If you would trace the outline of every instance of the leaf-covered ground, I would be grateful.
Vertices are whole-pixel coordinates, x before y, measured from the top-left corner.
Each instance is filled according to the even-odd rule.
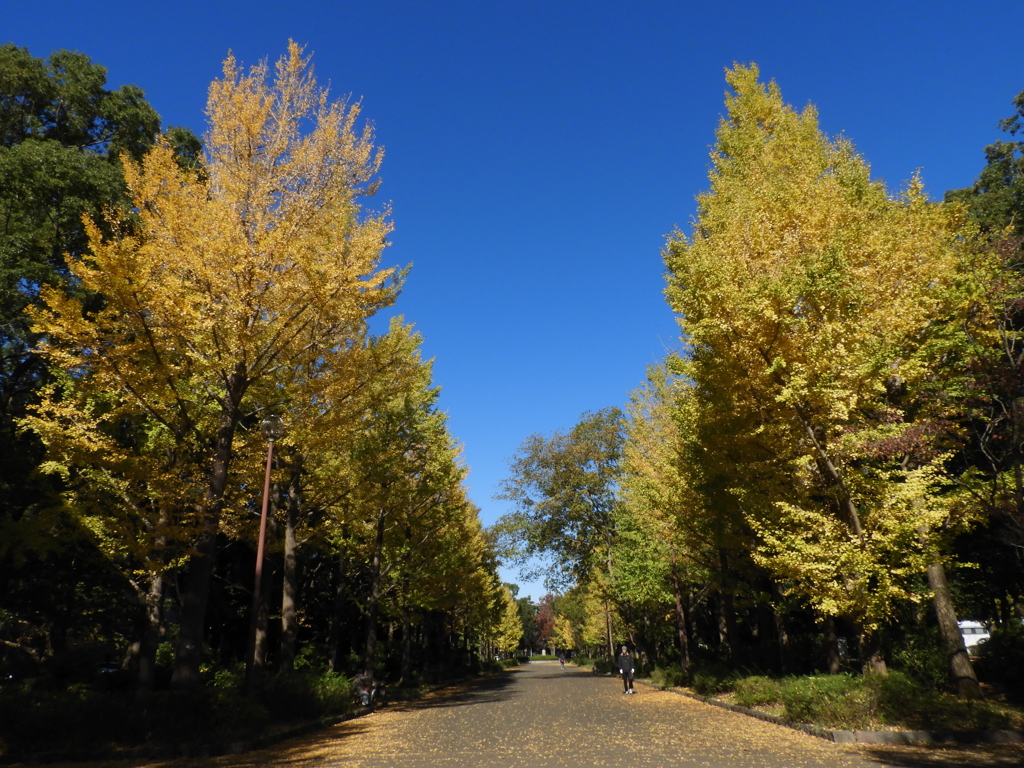
[[[549,664],[533,664],[505,674],[439,691],[418,702],[396,706],[263,750],[235,756],[153,762],[115,761],[94,764],[92,768],[174,768],[261,766],[371,768],[547,768],[556,766],[766,768],[866,768],[873,766],[933,767],[962,766],[1019,766],[1024,764],[1024,745],[947,750],[934,748],[839,746],[802,733],[707,705],[670,692],[638,686],[636,695],[623,695],[618,679],[595,676],[586,671]]]

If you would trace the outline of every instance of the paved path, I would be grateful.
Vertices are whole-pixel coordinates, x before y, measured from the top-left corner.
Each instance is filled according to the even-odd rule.
[[[237,766],[271,765],[304,768],[316,766],[392,768],[548,768],[558,766],[643,768],[657,766],[732,768],[864,768],[890,765],[851,752],[814,737],[700,703],[679,695],[638,685],[635,696],[622,695],[621,681],[567,666],[564,673],[557,664],[535,663],[406,705],[395,705],[311,736],[248,755],[207,761],[206,765]]]

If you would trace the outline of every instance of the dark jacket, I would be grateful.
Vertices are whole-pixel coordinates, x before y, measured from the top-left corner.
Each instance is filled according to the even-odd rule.
[[[618,658],[618,667],[621,674],[633,675],[634,669],[633,657],[627,653],[621,653]]]

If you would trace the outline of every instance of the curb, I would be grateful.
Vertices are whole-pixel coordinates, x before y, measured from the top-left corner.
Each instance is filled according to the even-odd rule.
[[[884,731],[829,729],[790,720],[786,718],[731,704],[709,697],[671,688],[662,688],[667,691],[693,699],[697,701],[809,734],[809,735],[839,744],[857,743],[862,744],[903,744],[1015,744],[1024,743],[1024,733],[1014,731]]]

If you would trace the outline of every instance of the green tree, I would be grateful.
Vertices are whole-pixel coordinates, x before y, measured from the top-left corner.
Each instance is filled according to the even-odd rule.
[[[584,414],[578,424],[567,434],[556,432],[550,439],[534,434],[522,444],[511,462],[512,476],[503,482],[501,494],[496,497],[513,502],[516,510],[501,517],[495,526],[500,552],[511,561],[523,565],[536,555],[548,555],[552,561],[547,579],[554,585],[569,585],[590,580],[603,573],[606,589],[611,590],[612,545],[615,537],[615,513],[618,502],[618,477],[623,441],[621,412],[616,408],[607,408],[595,413]],[[609,614],[608,649],[613,653]]]
[[[1024,545],[1024,473],[1020,444],[1024,429],[1024,402],[1019,398],[1024,390],[1024,315],[1021,311],[1024,289],[1022,250],[1024,245],[1024,140],[997,141],[985,148],[986,164],[972,187],[946,192],[946,200],[964,205],[981,232],[976,245],[981,253],[995,257],[993,262],[978,258],[976,279],[984,291],[978,303],[977,321],[962,351],[971,377],[964,389],[970,417],[963,419],[973,438],[963,459],[973,470],[960,478],[978,504],[989,513],[989,528],[961,541],[958,546],[970,551],[969,560],[984,562],[985,576],[964,568],[959,578],[972,584],[971,596],[977,603],[1000,608],[975,608],[976,614],[1004,622],[1010,618],[1005,607],[1021,596],[1024,578],[1017,554]],[[1015,137],[1024,129],[1024,90],[1012,100],[1017,113],[1001,121],[998,127]],[[985,546],[985,556],[978,557],[977,547]]]
[[[92,560],[90,535],[63,511],[57,493],[61,484],[52,476],[37,471],[44,452],[37,436],[16,426],[51,378],[42,358],[32,352],[40,337],[31,328],[26,309],[38,306],[44,289],[80,293],[87,307],[97,304],[80,287],[69,268],[88,253],[88,237],[82,216],[100,217],[103,211],[128,204],[120,156],[137,159],[157,141],[161,121],[138,87],[129,84],[114,90],[106,88],[106,69],[79,52],[56,51],[47,59],[33,58],[26,49],[6,43],[0,47],[0,211],[0,455],[0,565],[7,601],[16,601],[14,584],[46,583],[41,574],[55,574],[64,570],[58,563]],[[171,129],[180,157],[198,152],[198,140],[186,129]],[[48,622],[59,637],[67,631],[66,621]],[[17,572],[25,567],[36,575],[27,582]],[[65,571],[59,578],[67,584],[79,578]],[[55,635],[49,644],[59,652],[62,642]],[[38,568],[38,558],[46,558],[47,568]],[[51,598],[41,604],[57,608]],[[101,570],[93,566],[85,574]]]
[[[1024,238],[1024,140],[999,140],[985,148],[986,165],[971,188],[947,191],[946,200],[962,202],[968,207],[971,217],[988,233],[997,235],[1008,229],[1019,238]],[[999,128],[1014,137],[1024,129],[1024,90],[1013,99],[1015,114],[1000,121]]]

